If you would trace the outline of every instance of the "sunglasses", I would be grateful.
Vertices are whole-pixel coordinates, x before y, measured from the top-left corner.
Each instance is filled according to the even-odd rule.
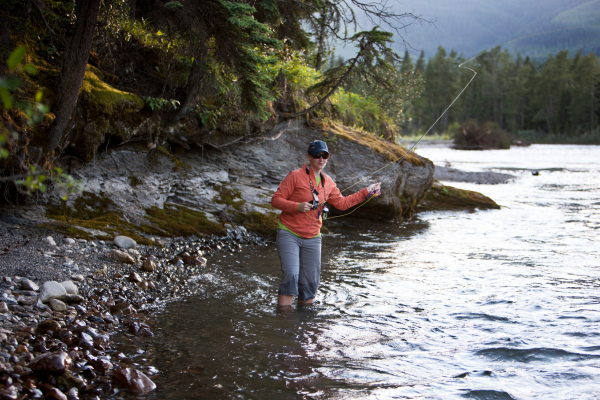
[[[329,158],[329,154],[327,153],[321,153],[315,156],[311,155],[312,158],[315,159],[324,158],[322,159],[327,160]]]

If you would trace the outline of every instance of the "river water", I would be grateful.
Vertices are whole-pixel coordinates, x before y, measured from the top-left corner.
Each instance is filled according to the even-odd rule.
[[[379,224],[347,219],[345,226],[330,225],[334,235],[324,237],[322,284],[315,305],[281,313],[276,310],[276,293],[279,281],[279,262],[274,244],[211,260],[212,265],[201,279],[211,282],[213,290],[188,300],[170,304],[153,322],[154,340],[145,345],[143,358],[160,372],[153,377],[159,388],[151,397],[158,399],[230,398],[235,399],[409,399],[416,398],[439,399],[465,398],[482,399],[599,399],[600,391],[600,146],[537,145],[501,151],[467,152],[441,147],[421,147],[416,151],[441,166],[448,162],[455,168],[471,171],[491,171],[514,174],[516,179],[504,185],[446,184],[481,192],[504,207],[500,210],[468,212],[428,212],[402,224]]]

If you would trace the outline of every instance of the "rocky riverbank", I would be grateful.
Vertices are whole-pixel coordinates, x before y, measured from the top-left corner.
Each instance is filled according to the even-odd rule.
[[[1,247],[0,260],[2,298],[0,302],[0,398],[7,399],[41,398],[66,399],[107,397],[129,393],[136,395],[147,393],[156,388],[150,377],[157,370],[150,366],[139,367],[134,359],[144,352],[139,349],[131,354],[120,352],[113,342],[115,335],[120,334],[141,338],[154,336],[145,320],[148,315],[172,299],[218,289],[218,262],[213,257],[241,251],[242,246],[264,246],[264,240],[240,227],[226,226],[226,236],[183,239],[160,239],[159,246],[140,246],[129,238],[117,237],[113,242],[53,237],[37,229],[0,224]]]

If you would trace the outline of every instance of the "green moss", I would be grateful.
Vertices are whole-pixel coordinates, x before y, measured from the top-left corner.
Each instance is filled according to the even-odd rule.
[[[446,186],[436,183],[430,189],[423,200],[418,206],[418,211],[449,210],[472,210],[476,208],[481,209],[500,209],[500,206],[488,197],[480,193],[472,191],[455,188],[450,186]]]
[[[257,233],[265,235],[274,235],[276,231],[278,226],[279,214],[274,212],[270,212],[265,214],[258,212],[252,212],[245,214],[239,216],[244,218],[243,225],[248,229]]]
[[[187,172],[191,169],[191,166],[182,161],[174,155],[170,153],[167,149],[162,146],[157,146],[153,151],[149,153],[147,159],[149,164],[153,165],[155,160],[153,156],[156,154],[161,155],[167,158],[173,162],[174,166],[174,170],[185,176],[183,177],[187,176]]]
[[[217,234],[222,235],[226,233],[222,226],[209,220],[203,212],[192,210],[182,206],[167,206],[163,209],[153,207],[145,210],[148,216],[149,221],[156,226],[144,226],[145,233],[156,234],[162,236],[188,236],[195,235],[199,236],[209,234]]]
[[[108,114],[112,114],[116,106],[122,101],[129,101],[134,103],[138,106],[140,110],[144,107],[145,103],[140,97],[134,94],[118,90],[102,81],[102,73],[96,68],[90,65],[87,65],[85,74],[81,89],[81,92],[85,94],[89,102],[98,106],[104,110]]]
[[[327,141],[335,144],[337,137],[356,142],[361,145],[368,147],[375,152],[383,155],[386,160],[391,161],[399,160],[408,152],[400,145],[382,139],[368,132],[363,132],[330,122],[317,121],[313,121],[312,124],[321,129]],[[421,166],[426,163],[420,158],[411,153],[406,156],[404,160],[416,166]]]
[[[48,223],[41,224],[41,228],[49,229],[63,234],[68,237],[75,238],[79,238],[89,240],[94,239],[101,239],[101,238],[93,236],[86,231],[85,231],[67,223],[57,222],[50,222]]]
[[[223,204],[231,206],[237,210],[238,210],[246,203],[242,198],[240,190],[232,188],[229,188],[223,185],[215,185],[214,188],[219,194],[212,199],[219,204]]]
[[[135,240],[140,244],[153,245],[154,243],[148,238],[140,236],[138,232],[143,231],[143,227],[139,227],[129,222],[122,218],[122,210],[113,202],[109,198],[89,192],[83,192],[81,196],[76,199],[70,208],[66,203],[59,205],[51,205],[46,207],[46,216],[57,221],[55,222],[47,223],[46,227],[69,236],[87,239],[91,239],[93,236],[82,228],[96,230],[105,233],[105,235],[94,236],[97,239],[102,239],[111,240],[119,234],[128,236]]]
[[[136,176],[132,175],[130,176],[129,177],[129,181],[131,186],[135,187],[143,183],[143,182],[144,181]]]

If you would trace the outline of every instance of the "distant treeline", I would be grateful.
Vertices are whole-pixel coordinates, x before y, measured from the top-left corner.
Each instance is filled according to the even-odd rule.
[[[477,72],[476,78],[452,107],[436,125],[432,131],[437,133],[446,132],[463,122],[472,119],[481,122],[495,122],[499,127],[508,132],[536,131],[541,134],[566,135],[576,135],[593,131],[598,132],[600,116],[600,59],[593,53],[584,55],[582,50],[570,59],[567,51],[562,51],[542,62],[536,62],[518,55],[515,59],[509,52],[498,47],[482,54],[459,69],[459,65],[468,60],[452,51],[448,54],[444,48],[440,46],[435,56],[426,61],[423,54],[414,62],[406,52],[401,69],[410,71],[424,79],[421,95],[405,104],[405,119],[401,124],[404,134],[424,131],[442,114],[473,76],[471,69]]]

